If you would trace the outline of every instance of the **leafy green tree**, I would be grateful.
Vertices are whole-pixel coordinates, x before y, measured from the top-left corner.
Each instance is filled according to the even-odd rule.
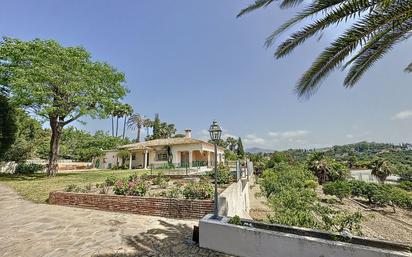
[[[282,33],[294,27],[298,24],[302,24],[301,28],[292,34],[278,46],[275,52],[275,58],[281,58],[292,52],[295,48],[310,38],[317,35],[327,28],[339,26],[343,27],[349,25],[349,28],[339,34],[337,39],[332,42],[317,58],[299,80],[296,86],[296,91],[299,96],[309,96],[316,92],[321,82],[333,71],[337,69],[350,67],[343,86],[350,88],[356,84],[365,72],[394,47],[398,43],[407,39],[412,27],[412,1],[397,1],[383,0],[373,1],[351,0],[333,1],[312,1],[292,18],[284,23],[267,38],[265,44],[268,48],[273,45]],[[239,13],[238,17],[257,9],[269,6],[278,1],[270,0],[257,0]],[[283,0],[279,2],[281,8],[287,8],[294,7],[304,1],[298,0]],[[412,69],[412,63],[406,69],[409,73]],[[305,21],[311,19],[309,24]]]
[[[117,71],[106,63],[92,61],[89,53],[81,47],[64,47],[52,40],[35,40],[26,42],[17,39],[5,38],[0,44],[0,75],[10,87],[12,101],[31,110],[34,114],[48,121],[51,129],[50,152],[47,173],[53,176],[57,171],[57,164],[59,153],[59,144],[62,131],[65,126],[84,116],[90,116],[94,118],[106,118],[111,110],[128,91],[121,84],[124,80],[124,74]]]
[[[238,158],[243,158],[245,154],[243,147],[243,144],[241,139],[239,136],[237,146],[237,155],[240,157]]]
[[[0,121],[0,161],[4,159],[5,154],[10,148],[14,142],[16,138],[16,134],[17,130],[15,114],[15,108],[13,108],[9,102],[8,98],[4,95],[0,93],[0,114],[1,112]]]
[[[385,160],[375,160],[373,164],[371,174],[377,177],[381,183],[385,183],[384,182],[388,176],[392,174],[392,169],[389,163]]]
[[[351,195],[351,186],[345,181],[337,181],[333,182],[329,182],[324,184],[323,187],[323,192],[328,195],[335,195],[342,203],[343,198],[347,198],[348,197]]]
[[[16,131],[16,139],[15,141],[4,155],[4,160],[8,161],[23,162],[30,158],[35,157],[37,147],[42,144],[44,133],[48,132],[41,128],[41,124],[36,120],[32,118],[23,110],[19,108],[15,108],[14,111]]]

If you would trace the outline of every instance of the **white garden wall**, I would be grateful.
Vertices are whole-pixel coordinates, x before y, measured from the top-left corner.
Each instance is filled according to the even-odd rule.
[[[199,223],[199,243],[201,247],[237,256],[250,257],[328,257],[391,257],[412,256],[411,253],[378,248],[368,246],[329,240],[306,236],[275,231],[228,224],[228,218],[223,218],[222,221],[211,219],[211,215],[206,215]]]
[[[249,199],[249,182],[245,177],[244,179],[240,179],[235,183],[233,183],[220,194],[218,200],[218,207],[220,216],[225,216],[232,217],[236,215],[242,218],[250,218],[249,213],[250,208]]]

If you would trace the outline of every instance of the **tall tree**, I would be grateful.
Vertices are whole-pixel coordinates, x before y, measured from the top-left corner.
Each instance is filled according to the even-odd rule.
[[[149,138],[150,137],[149,133],[149,129],[153,127],[153,121],[148,118],[145,117],[143,123],[143,127],[147,128],[146,129],[146,138]]]
[[[161,138],[160,135],[160,128],[161,124],[160,120],[159,115],[157,112],[155,115],[155,118],[153,122],[153,132],[152,139],[157,139]]]
[[[244,150],[242,141],[240,137],[238,138],[237,147],[237,153],[240,158],[243,158],[245,153]]]
[[[398,43],[409,38],[412,27],[412,0],[403,1],[381,0],[374,1],[352,0],[313,0],[292,18],[284,23],[267,38],[265,44],[268,48],[273,45],[282,33],[294,27],[299,23],[304,22],[303,26],[297,31],[293,33],[276,48],[275,58],[281,58],[292,52],[296,47],[312,37],[317,35],[329,27],[338,26],[344,27],[349,25],[349,29],[342,30],[338,36],[317,58],[299,80],[296,86],[296,91],[299,96],[309,96],[316,92],[322,80],[326,78],[331,72],[342,67],[345,69],[350,67],[344,81],[344,86],[350,88],[354,86],[365,73],[369,69]],[[238,17],[257,9],[266,7],[278,1],[270,0],[256,0],[255,3],[242,10],[238,15]],[[304,1],[298,0],[280,0],[280,8],[287,8],[294,7]],[[412,72],[412,63],[404,70]]]
[[[16,116],[15,118],[16,110],[11,105],[7,96],[3,95],[0,91],[0,114],[1,112],[0,119],[0,161],[4,159],[4,155],[9,149],[15,141],[17,129],[16,122]]]
[[[133,107],[131,105],[127,104],[125,104],[124,109],[124,113],[123,111],[124,117],[124,121],[123,128],[122,139],[125,139],[126,127],[127,120],[128,116],[132,115],[133,111]]]
[[[232,137],[228,137],[226,140],[228,147],[229,150],[233,152],[235,152],[237,147],[238,141],[238,140]]]
[[[128,120],[128,127],[131,129],[136,130],[137,134],[136,135],[136,142],[140,142],[140,138],[141,128],[143,127],[145,119],[140,114],[136,113],[134,114],[132,114]]]
[[[51,40],[35,40],[26,42],[17,39],[5,38],[0,44],[0,77],[6,77],[6,82],[10,87],[12,101],[31,110],[34,114],[49,121],[51,132],[49,162],[47,171],[49,175],[54,175],[57,171],[57,164],[59,153],[59,143],[63,127],[77,120],[83,116],[90,116],[94,118],[105,118],[109,114],[108,110],[112,109],[128,91],[121,84],[124,80],[124,74],[117,71],[106,63],[92,61],[90,54],[82,47],[63,47],[58,42]]]

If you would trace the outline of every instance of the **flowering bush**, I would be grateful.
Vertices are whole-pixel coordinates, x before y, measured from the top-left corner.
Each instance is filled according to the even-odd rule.
[[[139,196],[144,196],[146,193],[148,189],[146,183],[143,181],[130,181],[132,182],[128,182],[128,188],[127,193],[128,195]]]
[[[127,195],[140,196],[144,196],[146,193],[148,189],[146,183],[143,181],[138,180],[140,179],[136,179],[131,181],[122,180],[118,180],[114,185],[113,190],[116,195]]]
[[[126,195],[128,190],[128,182],[127,182],[124,180],[117,180],[114,185],[113,190],[116,195]]]

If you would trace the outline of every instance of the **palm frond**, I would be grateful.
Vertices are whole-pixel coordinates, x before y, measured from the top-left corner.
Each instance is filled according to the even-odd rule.
[[[255,3],[252,4],[245,8],[241,10],[237,16],[236,16],[237,18],[245,14],[255,10],[259,8],[266,7],[271,4],[275,0],[256,0]]]
[[[375,40],[372,44],[365,45],[366,50],[362,50],[362,54],[358,56],[350,69],[344,81],[344,85],[347,87],[352,87],[355,85],[368,69],[372,67],[374,63],[393,48],[393,46],[404,38],[406,33],[408,33],[412,28],[412,18],[408,22],[404,23],[404,27],[393,30],[390,30],[386,33],[379,40]]]
[[[309,25],[305,27],[299,31],[292,34],[289,39],[280,44],[275,53],[276,58],[280,58],[286,55],[292,51],[296,47],[304,42],[311,37],[317,34],[317,33],[334,24],[336,24],[345,19],[353,18],[357,14],[366,10],[372,7],[373,5],[371,2],[363,0],[354,0],[343,4],[338,7],[334,10],[328,13],[324,18],[320,19]]]
[[[277,37],[279,35],[294,25],[295,25],[299,22],[320,12],[332,7],[337,4],[342,2],[346,0],[326,0],[324,1],[317,1],[313,3],[307,7],[302,11],[296,15],[296,16],[284,23],[277,29],[266,39],[265,44],[266,47],[270,47],[273,44]]]
[[[388,25],[394,27],[400,21],[402,25],[402,18],[407,19],[411,16],[412,9],[406,5],[393,8],[383,15],[379,12],[374,12],[367,15],[354,25],[327,48],[321,54],[304,74],[299,81],[295,89],[299,97],[310,96],[316,91],[321,81],[332,71],[346,59],[362,42],[367,42],[381,30],[386,29]]]

